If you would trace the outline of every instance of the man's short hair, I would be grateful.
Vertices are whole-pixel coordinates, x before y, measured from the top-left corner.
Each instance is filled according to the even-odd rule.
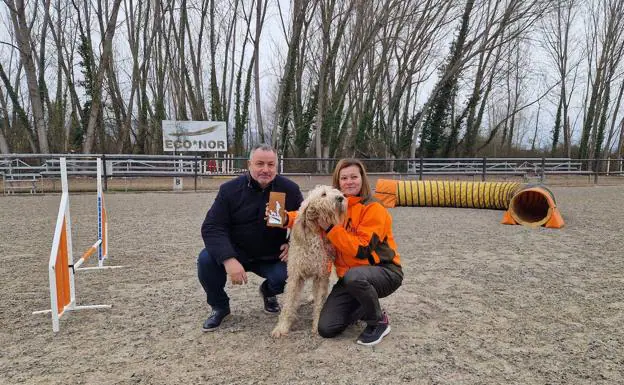
[[[277,157],[277,151],[270,144],[264,143],[259,143],[261,144],[257,144],[252,147],[249,153],[249,160],[251,160],[254,152],[257,150],[260,150],[268,152],[272,152],[276,154]]]

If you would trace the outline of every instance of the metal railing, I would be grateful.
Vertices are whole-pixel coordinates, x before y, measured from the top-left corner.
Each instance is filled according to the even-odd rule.
[[[230,156],[214,157],[194,155],[172,155],[48,154],[10,154],[0,156],[0,173],[6,193],[11,181],[56,178],[60,177],[59,157],[66,157],[68,176],[96,177],[96,158],[102,158],[104,166],[104,187],[109,178],[170,177],[193,177],[197,188],[197,178],[202,177],[239,175],[247,169],[247,158]],[[371,175],[390,175],[402,178],[417,178],[423,180],[426,176],[445,175],[480,177],[482,181],[491,175],[508,176],[537,177],[542,180],[548,175],[592,175],[596,184],[600,175],[615,176],[624,176],[624,159],[597,159],[543,158],[487,158],[451,158],[361,159]],[[299,158],[279,158],[279,173],[286,175],[324,176],[330,175],[339,159]]]

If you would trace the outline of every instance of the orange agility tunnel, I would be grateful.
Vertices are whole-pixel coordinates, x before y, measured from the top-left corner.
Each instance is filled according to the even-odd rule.
[[[531,227],[544,226],[550,228],[560,228],[565,225],[557,207],[554,196],[550,190],[540,185],[528,185],[515,182],[480,182],[436,180],[420,181],[410,181],[378,179],[375,190],[375,197],[387,207],[404,206],[431,207],[480,208],[506,210],[501,223],[508,224],[519,224]]]
[[[556,205],[554,194],[549,189],[544,186],[538,185],[526,185],[514,194],[504,215],[502,223],[507,224],[519,224],[532,227],[544,226],[548,228],[561,228],[565,225],[563,219]]]

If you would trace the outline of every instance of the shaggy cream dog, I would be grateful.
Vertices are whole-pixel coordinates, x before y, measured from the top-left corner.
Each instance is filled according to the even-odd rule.
[[[318,186],[311,190],[301,205],[291,233],[287,270],[288,275],[283,306],[278,322],[271,334],[274,337],[281,337],[288,333],[296,315],[300,295],[306,279],[313,280],[312,290],[314,306],[312,331],[316,334],[321,310],[327,295],[332,262],[335,257],[335,252],[331,244],[324,235],[324,230],[318,225],[319,221],[334,225],[342,223],[347,210],[347,200],[340,191],[330,186]]]

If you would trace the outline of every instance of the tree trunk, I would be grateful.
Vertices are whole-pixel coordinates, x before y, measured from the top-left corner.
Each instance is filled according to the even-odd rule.
[[[11,151],[4,132],[8,132],[11,128],[10,122],[7,111],[8,111],[7,102],[2,91],[0,91],[0,154],[9,154]]]
[[[533,136],[531,148],[531,152],[534,152],[535,150],[536,139],[538,134],[539,124],[539,117],[541,106],[542,105],[538,103],[538,107],[536,119],[534,134]],[[551,154],[551,156],[554,156],[554,154]]]
[[[474,0],[466,0],[461,19],[461,23],[458,34],[452,44],[445,67],[442,73],[437,92],[430,95],[432,102],[428,110],[423,112],[427,115],[423,128],[421,143],[421,151],[425,156],[430,157],[436,156],[443,147],[448,139],[444,133],[445,128],[450,126],[449,117],[457,90],[457,83],[460,75],[460,71],[456,69],[463,60],[465,49],[464,49],[467,38],[470,25],[471,15],[474,5]]]
[[[604,133],[609,112],[609,106],[611,94],[611,79],[607,79],[606,83],[601,107],[599,113],[600,118],[596,127],[596,138],[595,142],[594,155],[595,159],[599,159],[602,158],[605,147],[603,147],[604,137]]]
[[[257,0],[256,20],[256,24],[254,44],[254,78],[255,98],[256,120],[256,127],[261,136],[264,136],[264,131],[262,115],[261,93],[260,86],[260,69],[259,71],[260,63],[260,39],[268,0],[265,0],[263,7],[262,0]],[[285,155],[285,149],[281,152]]]
[[[288,43],[288,51],[282,77],[279,84],[278,97],[276,108],[276,117],[272,134],[273,145],[276,145],[279,138],[288,136],[288,123],[292,108],[293,97],[292,96],[295,85],[295,80],[297,64],[299,56],[305,19],[305,15],[309,5],[309,0],[293,0],[291,16],[292,21],[291,28],[292,32],[290,40]],[[322,55],[318,66],[323,67]],[[318,95],[318,89],[316,91]]]
[[[220,101],[220,90],[217,82],[216,65],[217,54],[216,51],[216,26],[214,17],[215,15],[215,0],[210,0],[210,38],[209,36],[210,44],[210,85],[211,107],[211,120],[223,120],[223,113]]]
[[[103,50],[98,70],[95,79],[95,91],[93,97],[93,102],[90,109],[89,119],[83,146],[83,153],[90,154],[94,146],[94,142],[96,131],[96,126],[101,111],[102,95],[103,91],[102,86],[105,74],[107,70],[112,54],[112,40],[114,36],[119,8],[122,0],[114,0],[109,21],[108,21],[103,41]]]
[[[620,110],[621,105],[624,94],[624,81],[621,81],[620,88],[618,92],[618,96],[616,100],[615,107],[611,115],[612,116],[611,120],[611,124],[605,148],[606,151],[611,151],[612,142],[617,135],[616,130],[616,126],[618,114]]]
[[[556,151],[559,140],[560,133],[562,124],[562,115],[563,117],[562,108],[563,100],[564,96],[560,94],[559,96],[559,100],[555,117],[554,127],[552,133],[551,156],[555,156]]]
[[[16,86],[14,87],[11,83],[0,62],[0,76],[7,90],[7,94],[13,105],[13,113],[17,119],[13,119],[13,125],[7,125],[7,127],[13,127],[15,130],[16,120],[18,122],[24,132],[24,138],[28,141],[30,149],[33,153],[37,152],[36,138],[27,115],[21,104],[20,100],[15,90],[16,90],[19,79],[21,76],[21,71],[18,70],[16,76]],[[5,105],[4,109],[7,114],[7,119],[9,109]]]
[[[621,161],[623,157],[624,159],[624,119],[623,117],[620,121],[619,126],[619,138],[617,154],[618,157]]]
[[[19,50],[21,61],[24,67],[33,117],[34,126],[37,140],[36,144],[40,153],[49,154],[49,147],[46,122],[45,123],[43,102],[39,90],[39,82],[37,78],[37,72],[33,56],[33,48],[31,44],[30,29],[26,20],[26,14],[25,5],[23,0],[5,0],[15,12],[11,12],[11,17],[15,32],[15,36]]]

